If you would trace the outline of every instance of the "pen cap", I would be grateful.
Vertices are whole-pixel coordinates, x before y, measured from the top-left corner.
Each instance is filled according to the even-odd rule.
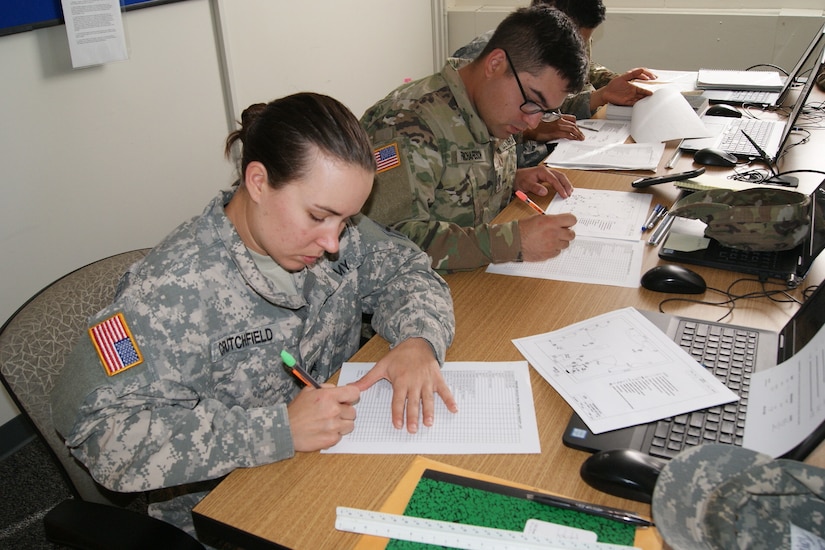
[[[286,366],[291,368],[295,366],[297,362],[293,356],[285,350],[280,353],[282,359]]]

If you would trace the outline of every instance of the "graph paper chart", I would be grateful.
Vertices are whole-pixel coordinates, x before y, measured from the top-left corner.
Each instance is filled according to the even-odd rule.
[[[488,363],[468,362],[446,363],[441,372],[458,405],[458,413],[449,412],[440,397],[435,396],[435,418],[433,426],[427,428],[420,419],[418,433],[410,434],[405,428],[397,429],[392,426],[391,411],[392,386],[383,379],[364,392],[356,406],[357,415],[354,431],[344,437],[338,444],[323,452],[330,453],[374,454],[459,454],[540,453],[540,447],[532,391],[527,363],[520,361]],[[339,385],[350,383],[360,378],[372,367],[373,363],[345,363],[341,370]]]

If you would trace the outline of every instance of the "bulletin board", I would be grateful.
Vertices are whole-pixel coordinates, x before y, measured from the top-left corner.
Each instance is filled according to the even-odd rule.
[[[60,25],[64,23],[61,0],[0,0],[0,36],[29,31],[39,28]],[[183,0],[119,0],[122,9],[126,11],[181,1]]]

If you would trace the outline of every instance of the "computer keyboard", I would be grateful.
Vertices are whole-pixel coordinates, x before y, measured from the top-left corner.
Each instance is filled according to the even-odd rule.
[[[753,156],[759,156],[759,153],[745,136],[742,131],[743,130],[758,144],[764,149],[771,127],[773,123],[767,120],[743,118],[729,124],[724,133],[720,144],[720,148],[725,151],[736,155]]]
[[[778,255],[775,251],[752,251],[728,247],[720,245],[717,250],[717,258],[731,265],[737,264],[751,268],[751,270],[768,271],[775,269],[777,265]]]
[[[741,397],[738,401],[661,420],[657,423],[654,435],[647,451],[650,455],[671,459],[683,449],[705,443],[723,443],[741,446],[744,434],[745,416],[751,377],[754,369],[758,332],[731,328],[724,325],[689,321],[682,321],[679,330],[678,344],[702,365],[711,370],[718,379]]]
[[[749,90],[747,91],[737,91],[731,92],[729,99],[738,103],[751,103],[755,104],[768,103],[772,101],[775,92],[770,92]]]

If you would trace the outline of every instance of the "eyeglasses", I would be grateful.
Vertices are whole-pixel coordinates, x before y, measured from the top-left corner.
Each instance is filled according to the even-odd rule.
[[[542,113],[541,121],[546,123],[553,122],[561,118],[563,114],[557,109],[545,109],[537,103],[528,99],[523,86],[518,76],[517,72],[509,55],[506,50],[503,50],[509,65],[512,71],[518,86],[523,97],[524,101],[519,107],[521,111],[526,114],[531,115]]]

